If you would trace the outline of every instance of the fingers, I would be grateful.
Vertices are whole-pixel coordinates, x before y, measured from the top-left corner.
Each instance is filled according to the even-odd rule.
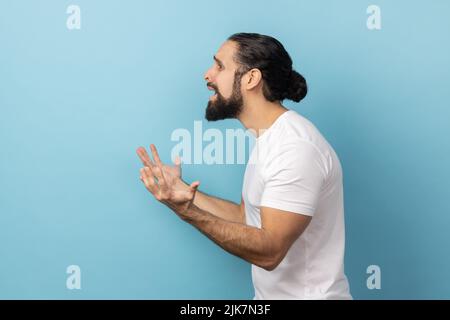
[[[144,165],[150,167],[154,167],[155,165],[162,166],[163,166],[163,164],[160,158],[157,150],[154,144],[151,144],[150,147],[154,161],[154,163],[144,147],[139,147],[136,151],[141,160]],[[179,162],[175,164],[178,166],[182,163],[181,162],[177,156],[177,161]]]
[[[178,176],[181,177],[182,174],[181,169],[181,160],[179,156],[175,156],[177,157],[174,160],[175,168]]]
[[[155,161],[156,165],[161,166],[163,165],[161,161],[158,153],[155,146],[153,145],[155,144],[151,144],[150,147],[154,161]]]
[[[158,185],[161,192],[164,193],[167,191],[168,187],[162,171],[161,167],[157,166],[154,166],[151,171],[152,171],[154,176],[156,177],[158,181]]]
[[[154,195],[156,196],[159,191],[158,189],[159,189],[155,181],[154,182],[154,177],[152,172],[150,168],[149,167],[145,167],[140,169],[141,177],[141,179],[145,185],[147,189],[148,190]]]
[[[151,159],[144,147],[139,147],[136,151],[136,152],[141,160],[144,166],[153,167],[154,165],[154,164]]]

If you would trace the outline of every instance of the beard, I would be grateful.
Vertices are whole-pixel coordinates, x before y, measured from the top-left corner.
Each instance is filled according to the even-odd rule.
[[[212,84],[207,83],[211,87],[215,89],[216,95],[215,100],[209,100],[205,113],[205,118],[209,121],[216,121],[220,120],[236,118],[241,113],[243,106],[243,98],[241,92],[241,88],[240,81],[242,76],[243,75],[237,72],[234,77],[233,89],[231,97],[227,99],[219,92],[217,87]]]

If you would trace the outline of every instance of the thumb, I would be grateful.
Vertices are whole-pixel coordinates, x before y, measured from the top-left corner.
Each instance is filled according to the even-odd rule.
[[[196,181],[192,183],[191,182],[190,186],[191,192],[192,190],[194,194],[197,190],[200,184],[200,182],[198,181]]]
[[[175,166],[177,170],[180,174],[181,176],[181,160],[179,156],[176,156],[176,157],[173,162],[174,162]]]

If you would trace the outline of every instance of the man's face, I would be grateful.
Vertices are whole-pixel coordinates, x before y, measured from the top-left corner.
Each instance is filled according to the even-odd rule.
[[[236,49],[236,44],[230,41],[226,41],[219,49],[214,58],[214,62],[211,68],[206,72],[204,77],[207,82],[208,90],[214,90],[214,94],[209,99],[205,114],[205,118],[209,121],[215,121],[230,118],[236,118],[242,110],[243,104],[243,99],[241,91],[241,74],[239,73],[235,74],[239,67],[239,65],[232,59]]]

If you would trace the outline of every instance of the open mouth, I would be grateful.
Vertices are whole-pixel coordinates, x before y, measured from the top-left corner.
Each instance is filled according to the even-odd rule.
[[[214,91],[214,94],[210,96],[210,99],[214,99],[217,98],[217,90],[214,88],[210,86],[207,86],[208,90],[213,91]]]
[[[217,98],[217,92],[216,88],[210,87],[212,86],[207,86],[209,91],[214,91],[214,94],[208,98],[213,99]]]

